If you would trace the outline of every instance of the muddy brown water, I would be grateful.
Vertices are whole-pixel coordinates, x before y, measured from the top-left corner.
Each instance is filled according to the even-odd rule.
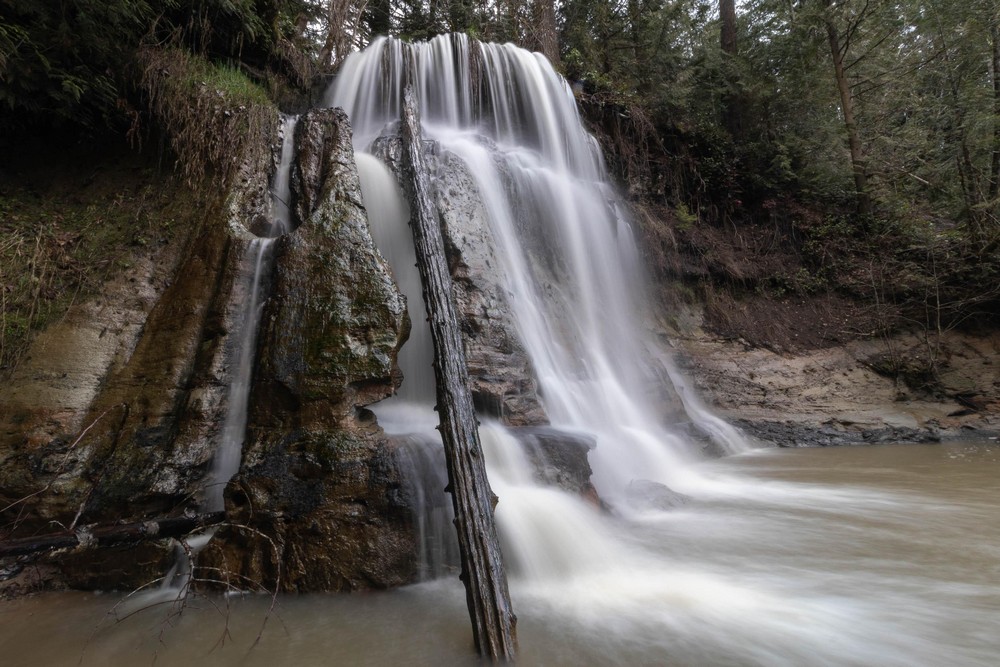
[[[1000,444],[986,441],[931,445],[759,451],[701,465],[705,483],[689,504],[679,510],[624,519],[600,518],[602,534],[628,557],[560,577],[532,578],[513,574],[511,586],[519,630],[522,665],[875,665],[1000,665]],[[440,581],[382,594],[282,596],[272,611],[269,597],[195,598],[179,616],[164,608],[145,610],[119,622],[108,614],[121,594],[59,593],[0,603],[0,664],[12,667],[75,665],[475,665],[462,588],[457,581]]]

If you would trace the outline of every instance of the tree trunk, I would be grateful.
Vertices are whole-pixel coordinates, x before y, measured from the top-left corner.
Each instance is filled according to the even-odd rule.
[[[737,56],[737,22],[735,0],[719,0],[721,49],[727,56],[723,71],[726,80],[727,90],[723,94],[722,102],[723,108],[723,122],[731,137],[735,140],[742,138],[742,119],[741,110],[743,100],[737,90],[737,82],[733,72],[734,63],[730,62]]]
[[[534,34],[538,49],[549,61],[556,68],[560,62],[559,42],[555,8],[553,0],[534,0],[532,7],[534,22]]]
[[[403,166],[412,201],[411,226],[432,336],[440,429],[444,444],[462,563],[462,572],[477,650],[494,660],[514,658],[516,650],[516,618],[513,614],[494,519],[495,498],[488,483],[470,389],[465,355],[453,299],[452,284],[437,214],[433,202],[423,154],[417,106],[411,86],[405,87],[402,122]]]
[[[74,549],[80,548],[85,549],[119,546],[149,540],[183,536],[198,529],[223,522],[226,518],[226,513],[221,511],[189,517],[179,517],[152,519],[148,521],[119,525],[80,528],[75,531],[63,531],[47,535],[15,539],[0,543],[0,558],[19,556],[67,548]]]
[[[721,22],[721,47],[724,53],[735,55],[737,51],[736,15],[735,0],[719,0],[719,10]]]
[[[990,176],[989,199],[992,207],[997,208],[996,200],[1000,192],[1000,25],[1000,16],[995,16],[990,31],[992,46],[992,72],[993,94],[993,141]]]
[[[827,20],[826,26],[834,64],[834,70],[836,81],[840,95],[842,111],[847,132],[857,199],[857,212],[863,215],[870,214],[872,209],[870,196],[868,192],[867,175],[863,157],[861,140],[854,116],[852,91],[844,69],[844,56],[841,46],[838,31],[831,21]]]

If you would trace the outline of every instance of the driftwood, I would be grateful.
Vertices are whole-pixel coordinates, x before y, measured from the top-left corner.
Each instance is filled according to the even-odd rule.
[[[144,522],[94,527],[85,527],[72,531],[63,531],[46,535],[22,538],[0,542],[0,558],[34,554],[62,549],[88,549],[118,546],[137,543],[142,541],[174,537],[180,537],[198,529],[223,522],[226,518],[226,513],[220,511],[201,515],[152,519]]]
[[[443,237],[430,191],[423,153],[418,113],[410,85],[405,88],[402,123],[403,167],[412,204],[411,225],[431,331],[435,358],[436,391],[441,433],[444,444],[462,563],[462,574],[477,650],[493,659],[513,660],[516,650],[516,618],[513,613],[494,520],[495,497],[488,483],[469,383],[466,360],[457,318]]]

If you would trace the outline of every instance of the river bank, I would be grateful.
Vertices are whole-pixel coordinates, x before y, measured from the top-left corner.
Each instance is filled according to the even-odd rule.
[[[778,350],[715,334],[704,327],[699,309],[692,307],[680,321],[685,324],[670,337],[680,367],[690,375],[702,397],[724,417],[761,441],[784,447],[870,444],[890,442],[932,442],[952,438],[988,438],[1000,435],[1000,335],[994,332],[977,335],[953,330],[931,338],[917,334],[898,334],[884,338],[857,338],[831,346],[808,349]],[[891,367],[903,369],[933,354],[934,367],[927,377],[888,372]]]

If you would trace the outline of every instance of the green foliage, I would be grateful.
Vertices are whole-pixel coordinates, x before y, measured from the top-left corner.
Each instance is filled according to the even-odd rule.
[[[698,222],[698,217],[696,214],[692,214],[684,202],[679,202],[675,208],[674,211],[678,221],[678,227],[682,230],[688,230]]]
[[[43,129],[54,124],[70,124],[96,132],[135,124],[144,102],[136,95],[137,73],[135,63],[142,49],[170,46],[252,74],[260,80],[274,75],[302,88],[311,85],[317,44],[303,37],[303,27],[315,20],[320,5],[311,0],[4,0],[0,4],[0,129],[11,130],[33,126]]]
[[[148,48],[141,52],[140,59],[144,67],[142,82],[149,96],[151,110],[167,129],[180,169],[191,185],[199,184],[207,173],[214,172],[222,184],[231,180],[248,150],[267,151],[265,128],[273,126],[277,112],[264,90],[240,71],[230,67],[214,64],[200,57],[176,48],[158,49]]]
[[[152,6],[143,0],[78,0],[74,2],[40,2],[36,0],[4,0],[0,7],[0,105],[3,111],[0,121],[0,128],[11,125],[13,116],[30,117],[36,115],[93,126],[102,125],[114,112],[123,87],[120,75],[131,45],[137,44],[153,16]]]

